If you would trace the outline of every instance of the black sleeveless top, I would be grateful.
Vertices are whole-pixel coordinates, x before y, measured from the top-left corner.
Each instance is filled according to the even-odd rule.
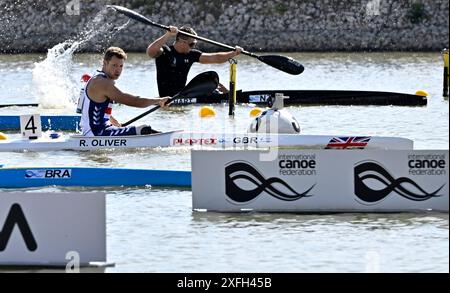
[[[194,62],[198,62],[202,52],[192,48],[189,53],[185,54],[178,53],[175,49],[173,45],[171,46],[164,45],[162,48],[163,52],[160,56],[156,58],[157,78],[159,93],[161,97],[174,95],[183,89],[186,84],[188,74],[191,67]]]

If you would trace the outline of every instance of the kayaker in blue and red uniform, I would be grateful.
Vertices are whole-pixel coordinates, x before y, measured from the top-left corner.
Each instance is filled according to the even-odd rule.
[[[170,97],[143,98],[120,91],[115,85],[115,81],[120,77],[127,55],[121,48],[115,47],[111,47],[106,50],[104,56],[102,70],[98,70],[89,80],[85,86],[83,96],[83,105],[81,121],[81,127],[84,136],[118,136],[141,135],[160,133],[147,125],[122,127],[118,121],[111,116],[113,101],[122,104],[135,107],[144,108],[153,105],[159,105],[163,107]]]

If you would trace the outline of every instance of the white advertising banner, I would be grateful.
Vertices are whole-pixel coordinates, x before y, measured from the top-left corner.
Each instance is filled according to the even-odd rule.
[[[199,151],[192,151],[192,175],[193,209],[200,210],[231,212],[249,211],[298,212],[399,212],[431,210],[448,212],[449,208],[448,163],[449,163],[448,150],[395,150],[377,151],[355,150],[282,150],[271,153],[259,151]]]
[[[82,265],[87,265],[91,262],[106,262],[106,226],[105,193],[17,193],[9,192],[0,194],[0,265],[11,265],[64,266],[71,261],[75,261]]]

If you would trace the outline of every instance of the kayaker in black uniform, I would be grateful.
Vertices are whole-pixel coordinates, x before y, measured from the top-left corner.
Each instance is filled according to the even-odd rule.
[[[147,53],[151,58],[155,58],[157,71],[157,81],[160,96],[172,96],[182,90],[186,83],[188,74],[191,67],[194,62],[198,62],[204,64],[218,64],[226,62],[227,60],[240,54],[244,49],[236,45],[235,51],[210,53],[205,53],[195,48],[197,40],[178,33],[179,30],[193,35],[197,35],[195,31],[190,27],[184,26],[179,29],[174,26],[169,26],[169,31],[149,45],[147,49]],[[169,46],[165,44],[172,38],[176,36],[175,42]],[[227,89],[223,85],[219,84],[219,90],[226,93]]]

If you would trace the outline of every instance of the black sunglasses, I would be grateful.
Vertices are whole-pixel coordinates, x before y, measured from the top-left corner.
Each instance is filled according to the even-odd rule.
[[[182,39],[183,41],[184,42],[188,44],[189,47],[192,48],[196,46],[197,42],[196,41],[190,42],[192,43],[187,43],[188,42],[186,40]]]

